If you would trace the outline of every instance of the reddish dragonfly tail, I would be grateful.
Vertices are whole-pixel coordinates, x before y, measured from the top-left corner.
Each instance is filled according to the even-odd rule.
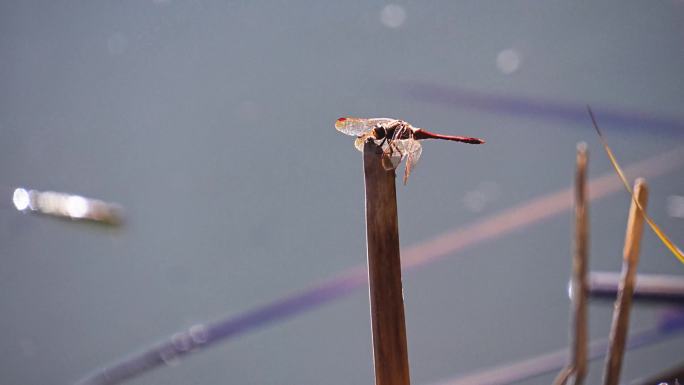
[[[427,131],[423,129],[419,129],[414,132],[414,138],[418,140],[427,139],[439,139],[446,140],[455,141],[472,144],[483,144],[486,142],[483,140],[478,138],[459,136],[455,136],[438,134]]]

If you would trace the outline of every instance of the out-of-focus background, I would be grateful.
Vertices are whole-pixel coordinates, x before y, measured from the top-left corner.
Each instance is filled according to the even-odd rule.
[[[401,244],[407,248],[571,185],[577,141],[589,142],[591,177],[612,172],[583,108],[590,103],[624,166],[682,146],[684,125],[684,1],[532,2],[275,2],[151,0],[147,1],[63,2],[29,1],[0,3],[0,326],[0,382],[18,384],[71,384],[88,373],[194,324],[238,315],[365,263],[362,160],[349,138],[334,131],[333,122],[339,116],[396,117],[440,133],[484,137],[486,146],[433,142],[425,143],[423,157],[407,186],[398,186]],[[419,385],[437,382],[476,370],[562,348],[567,344],[568,315],[567,280],[570,268],[572,214],[567,210],[405,272],[404,289],[412,382]],[[357,290],[347,297],[245,334],[132,380],[130,384],[361,384],[373,382],[367,290]],[[127,221],[118,229],[18,213],[11,203],[12,190],[22,187],[75,193],[121,203]],[[619,270],[629,197],[621,191],[591,203],[591,268],[599,270]],[[652,189],[649,211],[678,244],[684,242],[684,223],[677,197],[684,194],[682,169],[649,180]],[[623,375],[625,381],[653,373],[682,360],[682,336],[658,345],[627,353]],[[640,272],[682,274],[684,269],[649,232],[645,232]],[[612,303],[596,301],[590,307],[591,338],[608,336]],[[640,304],[633,311],[632,329],[655,325],[662,307]],[[598,382],[602,364],[592,364],[589,384]],[[555,372],[525,383],[549,384]]]

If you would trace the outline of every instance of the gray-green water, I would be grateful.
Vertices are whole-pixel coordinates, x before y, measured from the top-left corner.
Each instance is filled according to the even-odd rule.
[[[396,2],[243,2],[162,0],[129,2],[0,2],[0,331],[0,382],[18,384],[70,384],[86,373],[193,324],[240,313],[365,262],[362,164],[350,138],[334,132],[333,121],[341,115],[397,117],[438,132],[485,137],[485,146],[426,142],[422,160],[407,186],[398,188],[402,246],[409,246],[540,195],[570,186],[576,141],[589,141],[592,177],[611,171],[588,120],[513,115],[422,99],[406,91],[411,84],[457,87],[477,92],[623,110],[632,110],[683,119],[684,85],[684,3],[675,0],[659,2]],[[567,344],[567,285],[572,218],[566,213],[471,248],[405,275],[404,287],[412,380],[420,385],[557,349]],[[241,337],[130,382],[134,384],[372,384],[372,371],[367,294],[360,290],[346,299]],[[18,186],[70,192],[118,202],[126,208],[126,225],[117,230],[20,214],[11,205],[11,191]],[[591,268],[610,271],[619,267],[629,197],[622,192],[591,205]],[[681,120],[678,128],[604,126],[619,159],[627,164],[684,144]],[[632,379],[681,361],[683,338],[627,355],[623,379]],[[683,194],[682,171],[652,180],[650,211],[679,244],[683,243],[684,221],[666,215],[666,197]],[[645,234],[641,271],[680,274],[684,268],[649,233]],[[596,302],[590,309],[591,337],[607,336],[612,305]],[[642,305],[633,312],[632,327],[653,325],[660,308]],[[591,383],[596,383],[601,367],[591,366]],[[527,383],[549,384],[551,375]]]

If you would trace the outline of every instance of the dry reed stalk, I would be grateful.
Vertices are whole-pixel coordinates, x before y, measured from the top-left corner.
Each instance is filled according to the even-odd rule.
[[[588,157],[586,143],[579,143],[577,147],[575,180],[574,187],[575,228],[571,283],[571,317],[572,323],[571,334],[571,352],[569,364],[559,372],[553,383],[555,385],[564,385],[572,378],[575,385],[582,385],[587,372],[587,279],[588,253],[588,216],[587,189],[586,185]]]
[[[623,255],[622,274],[620,286],[615,304],[610,335],[610,346],[606,357],[603,381],[603,385],[618,385],[619,381],[629,325],[629,319],[635,283],[635,279],[639,258],[640,244],[643,231],[644,216],[639,207],[646,208],[648,196],[647,185],[643,179],[637,179],[634,188],[634,196],[636,200],[632,199],[626,233]]]
[[[577,168],[575,182],[575,237],[574,241],[572,298],[573,320],[572,355],[573,379],[574,385],[582,385],[587,372],[587,343],[588,339],[587,324],[587,306],[588,286],[587,281],[589,237],[587,190],[586,186],[588,155],[586,143],[579,143],[577,149]]]
[[[381,149],[372,142],[366,142],[364,148],[363,157],[364,161],[366,221],[367,234],[368,266],[373,351],[376,385],[410,385],[401,273],[397,209],[394,170],[387,171],[381,165]]]

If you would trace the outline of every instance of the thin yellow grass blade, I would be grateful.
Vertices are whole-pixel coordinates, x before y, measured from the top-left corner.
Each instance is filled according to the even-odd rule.
[[[679,247],[675,245],[655,223],[636,199],[627,179],[617,161],[605,138],[597,125],[594,115],[590,107],[586,106],[595,129],[610,160],[612,165],[622,182],[625,188],[630,194],[633,200],[643,215],[650,228],[679,261],[684,264],[684,255]]]

